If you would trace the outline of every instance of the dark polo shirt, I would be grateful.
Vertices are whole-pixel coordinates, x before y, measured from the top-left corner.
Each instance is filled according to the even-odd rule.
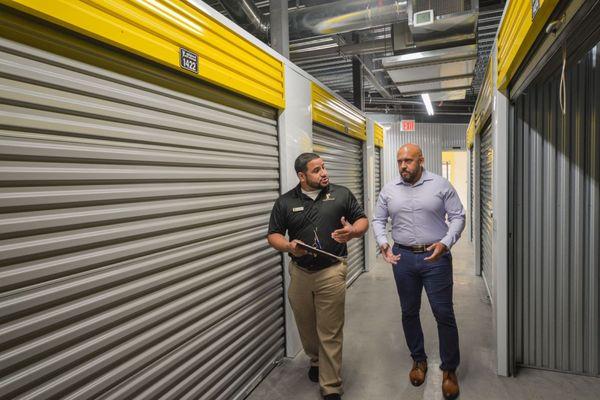
[[[342,186],[331,184],[320,192],[319,196],[314,200],[302,193],[300,185],[282,195],[276,200],[271,214],[268,234],[277,233],[284,235],[288,232],[290,241],[297,239],[309,245],[315,245],[315,230],[323,250],[338,256],[347,256],[347,246],[332,239],[331,235],[333,231],[342,228],[341,217],[344,216],[349,223],[353,224],[356,220],[366,217],[362,208],[350,190]],[[309,270],[321,270],[338,262],[330,257],[307,255],[300,257],[296,257],[290,254],[293,260],[300,266]]]

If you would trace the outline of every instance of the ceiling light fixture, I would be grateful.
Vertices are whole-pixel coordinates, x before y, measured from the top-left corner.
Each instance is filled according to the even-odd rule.
[[[421,96],[424,104],[427,110],[428,115],[433,116],[434,114],[434,112],[432,104],[428,93],[422,93]]]

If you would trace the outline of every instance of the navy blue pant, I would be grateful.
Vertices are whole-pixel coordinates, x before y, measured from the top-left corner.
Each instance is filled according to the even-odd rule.
[[[423,361],[427,359],[424,347],[424,338],[419,315],[421,303],[422,288],[425,287],[431,308],[437,322],[439,341],[439,348],[442,370],[454,370],[458,367],[460,360],[458,332],[452,303],[453,291],[452,258],[449,251],[433,262],[424,261],[424,258],[430,256],[432,252],[416,253],[403,249],[395,245],[392,253],[401,255],[400,261],[393,266],[393,270],[402,310],[402,322],[406,340],[414,361]]]

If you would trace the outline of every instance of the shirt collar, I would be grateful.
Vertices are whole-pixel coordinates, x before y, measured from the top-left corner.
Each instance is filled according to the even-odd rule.
[[[327,193],[331,192],[331,184],[330,184],[325,187],[326,188],[321,189],[321,191],[316,199],[317,200],[323,196]],[[300,183],[295,187],[294,192],[295,197],[300,198],[302,198],[303,195]]]
[[[398,181],[397,184],[406,186],[411,187],[415,187],[421,185],[425,182],[428,181],[433,180],[433,176],[424,168],[422,174],[420,178],[416,183],[412,185],[405,182],[403,180],[401,176],[398,177]]]

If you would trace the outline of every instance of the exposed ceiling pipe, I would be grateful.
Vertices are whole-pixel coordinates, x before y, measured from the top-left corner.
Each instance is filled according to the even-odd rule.
[[[267,42],[269,37],[270,24],[268,20],[251,0],[219,0],[223,6],[232,17],[237,24],[263,41]]]
[[[289,39],[303,38],[320,35],[328,35],[366,29],[390,24],[407,19],[407,1],[393,0],[341,0],[336,2],[298,9],[289,11]],[[268,38],[270,25],[268,20],[251,0],[220,0],[221,4],[239,25],[265,42]]]
[[[389,99],[373,97],[371,98],[365,98],[365,104],[367,105],[371,104],[376,105],[415,105],[422,106],[423,104],[420,100],[416,100],[394,99]]]
[[[291,39],[320,35],[328,35],[372,28],[387,25],[407,19],[407,1],[391,0],[342,0],[336,2],[298,9],[289,12],[290,26],[289,33]]]
[[[392,99],[393,97],[383,86],[379,81],[376,76],[372,73],[370,69],[363,61],[360,56],[354,56],[361,64],[363,68],[365,78],[372,84],[375,89],[383,98],[388,99]]]
[[[323,48],[311,47],[290,50],[290,56],[295,62],[337,56],[342,54],[346,56],[372,54],[384,52],[391,50],[391,40],[385,39],[378,39],[373,41],[349,44],[339,46]]]

